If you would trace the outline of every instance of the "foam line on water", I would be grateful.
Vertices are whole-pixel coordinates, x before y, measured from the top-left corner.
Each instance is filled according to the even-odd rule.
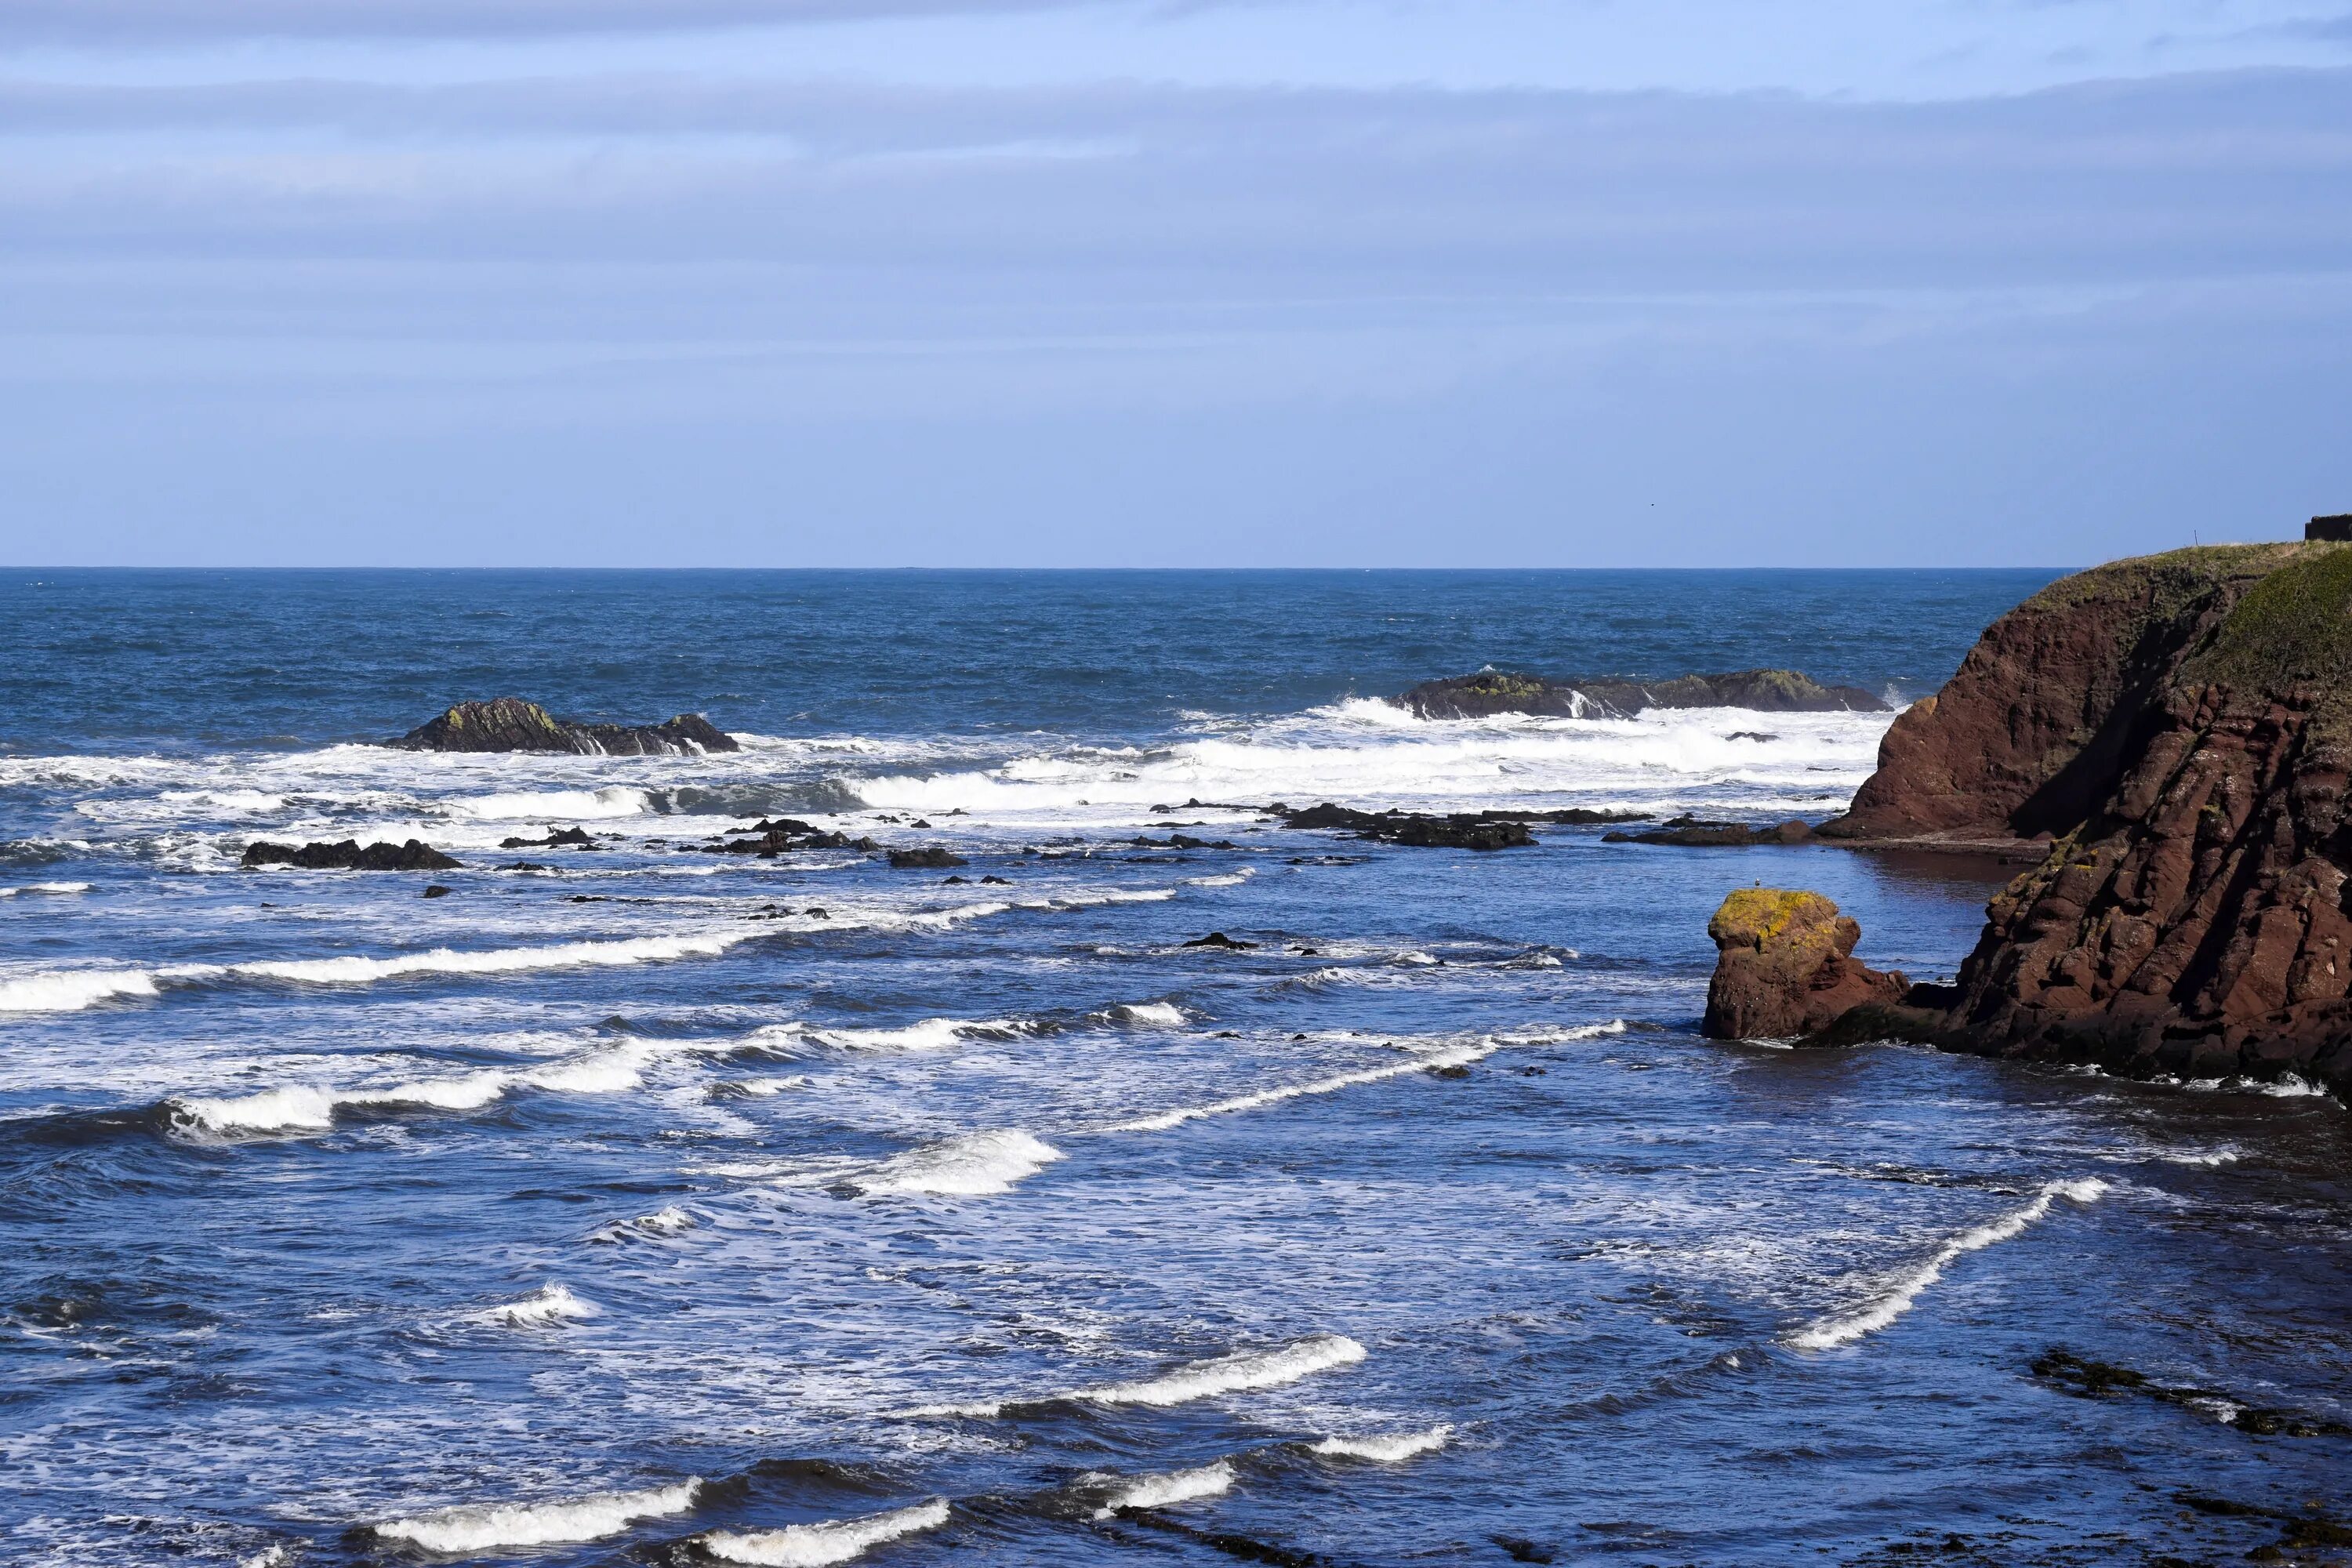
[[[1158,1376],[979,1404],[924,1407],[908,1414],[916,1416],[950,1415],[992,1418],[1021,1406],[1063,1402],[1163,1408],[1232,1393],[1250,1392],[1286,1385],[1318,1373],[1363,1361],[1368,1353],[1362,1344],[1344,1335],[1324,1334],[1270,1350],[1238,1352],[1187,1364]]]
[[[1261,1090],[1200,1106],[1183,1108],[1115,1124],[1103,1130],[1108,1132],[1148,1132],[1168,1131],[1192,1121],[1258,1109],[1301,1097],[1326,1094],[1423,1071],[1472,1064],[1511,1046],[1591,1038],[1626,1029],[1622,1019],[1537,1037],[1496,1036],[1475,1042],[1416,1055],[1408,1059],[1307,1082]]]
[[[451,1554],[601,1540],[622,1532],[637,1521],[677,1514],[691,1510],[701,1488],[699,1479],[690,1479],[674,1485],[540,1503],[467,1506],[382,1522],[372,1527],[376,1537],[407,1542],[429,1552]]]
[[[1964,1255],[2013,1238],[2047,1215],[2057,1199],[2063,1197],[2080,1205],[2093,1203],[2109,1190],[2107,1183],[2095,1177],[2053,1181],[2045,1184],[2030,1203],[2001,1217],[1969,1229],[1940,1246],[1927,1259],[1892,1279],[1887,1288],[1854,1311],[1822,1321],[1790,1336],[1787,1342],[1797,1349],[1822,1350],[1847,1344],[1885,1329],[1910,1310],[1920,1294],[1940,1279],[1944,1269]]]
[[[341,1110],[410,1107],[454,1111],[478,1109],[518,1089],[539,1089],[553,1092],[609,1093],[632,1089],[642,1084],[644,1068],[661,1050],[651,1043],[633,1042],[528,1068],[486,1069],[448,1078],[419,1079],[374,1088],[337,1090],[313,1085],[290,1085],[243,1097],[178,1096],[163,1102],[172,1128],[184,1136],[201,1139],[328,1130]]]
[[[23,895],[72,895],[89,891],[92,885],[87,882],[41,882],[4,887],[0,887],[0,899],[17,897]]]
[[[935,1500],[851,1520],[797,1524],[765,1531],[714,1531],[697,1538],[695,1544],[704,1552],[721,1561],[766,1568],[824,1568],[853,1560],[877,1545],[946,1524],[951,1511],[946,1500]]]
[[[1100,1507],[1097,1509],[1095,1518],[1108,1519],[1121,1509],[1150,1509],[1221,1495],[1229,1489],[1236,1476],[1230,1461],[1221,1460],[1195,1468],[1129,1478],[1114,1478],[1097,1473],[1084,1479],[1090,1484],[1110,1486]]]
[[[1440,1424],[1425,1430],[1357,1437],[1328,1436],[1310,1446],[1310,1451],[1320,1456],[1393,1464],[1444,1447],[1450,1440],[1454,1428],[1451,1424]]]

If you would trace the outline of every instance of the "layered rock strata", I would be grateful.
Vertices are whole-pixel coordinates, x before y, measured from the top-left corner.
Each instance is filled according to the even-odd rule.
[[[458,704],[389,744],[411,750],[478,752],[539,752],[621,755],[675,754],[738,751],[739,743],[699,714],[680,714],[657,725],[635,726],[589,723],[556,719],[540,705],[514,697]]]

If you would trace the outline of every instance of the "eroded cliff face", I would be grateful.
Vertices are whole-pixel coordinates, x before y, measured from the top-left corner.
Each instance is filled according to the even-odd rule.
[[[2068,833],[2096,811],[2130,762],[2147,713],[2161,700],[2185,660],[2254,584],[2316,547],[2282,544],[2209,547],[2116,563],[2063,579],[1993,623],[1941,691],[1900,714],[1883,740],[1877,771],[1856,795],[1847,814],[1819,831],[1845,838],[1996,840]]]
[[[2352,545],[2292,545],[2184,552],[2112,565],[2058,584],[1992,628],[1930,712],[1906,714],[1910,730],[1856,802],[1855,817],[1871,824],[1966,823],[2055,834],[2050,856],[1991,901],[1987,927],[1950,994],[1936,995],[1937,1037],[1969,1049],[2099,1061],[2126,1072],[2273,1077],[2289,1069],[2352,1088],[2352,922],[2345,899],[2352,858]],[[1958,791],[1965,804],[1936,805],[1929,785]]]

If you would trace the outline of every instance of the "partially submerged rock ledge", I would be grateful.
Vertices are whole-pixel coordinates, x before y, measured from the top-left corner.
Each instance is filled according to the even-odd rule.
[[[1777,669],[1752,669],[1710,675],[1692,675],[1664,680],[1562,680],[1528,674],[1490,670],[1421,683],[1392,701],[1424,719],[1465,719],[1508,713],[1575,718],[1629,718],[1654,709],[1734,708],[1769,712],[1827,711],[1886,711],[1888,705],[1877,696],[1860,688],[1821,685],[1800,672]]]

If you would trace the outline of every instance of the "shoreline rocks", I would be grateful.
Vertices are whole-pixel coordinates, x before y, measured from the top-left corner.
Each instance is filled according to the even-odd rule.
[[[512,697],[459,703],[387,745],[407,750],[467,752],[563,752],[595,755],[694,754],[740,750],[738,742],[699,714],[683,713],[656,725],[638,726],[590,723],[555,718],[537,703]]]
[[[239,864],[249,868],[281,864],[302,869],[436,870],[459,868],[463,863],[413,838],[398,846],[380,841],[363,847],[352,838],[336,843],[315,842],[298,847],[264,841],[247,845]]]
[[[1648,820],[1647,815],[1570,808],[1552,811],[1491,810],[1445,815],[1410,813],[1396,808],[1376,813],[1344,807],[1328,802],[1298,810],[1278,802],[1264,808],[1287,829],[1337,831],[1357,837],[1415,847],[1456,847],[1485,851],[1536,845],[1529,823],[1581,826]]]
[[[1841,915],[1835,903],[1813,891],[1758,888],[1736,890],[1726,898],[1706,928],[1718,951],[1717,965],[1710,984],[1702,1034],[1718,1039],[1790,1038],[1815,1036],[1859,1006],[1900,1003],[1910,987],[1901,973],[1874,971],[1851,956],[1861,934],[1857,921]]]
[[[1391,700],[1423,719],[1464,719],[1510,713],[1576,718],[1629,718],[1653,709],[1735,708],[1770,712],[1828,711],[1886,711],[1888,704],[1872,692],[1848,686],[1823,687],[1798,671],[1753,669],[1710,675],[1691,675],[1667,680],[1559,680],[1522,673],[1487,671],[1424,682]]]

